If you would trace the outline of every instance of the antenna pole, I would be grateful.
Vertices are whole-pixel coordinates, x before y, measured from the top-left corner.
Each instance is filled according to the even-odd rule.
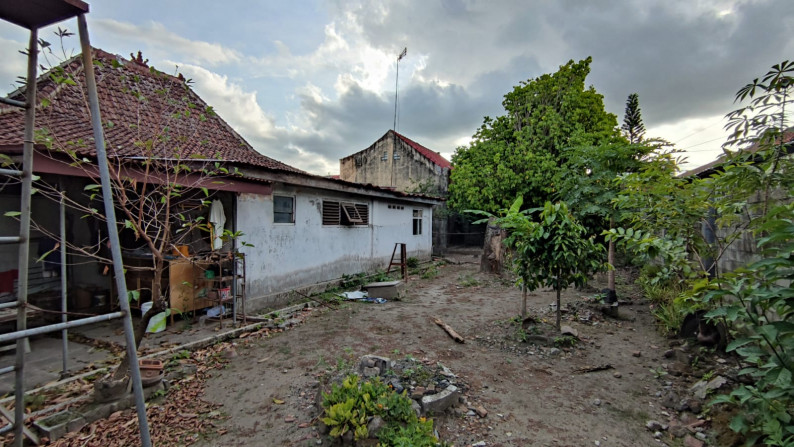
[[[395,102],[394,117],[393,130],[396,131],[397,120],[398,112],[398,94],[399,66],[399,62],[402,58],[406,56],[407,52],[407,46],[398,56],[396,63],[396,69],[395,92]]]
[[[398,100],[398,90],[399,68],[399,57],[396,62],[396,73],[395,94],[395,98],[394,117],[393,130],[396,131],[397,114]]]

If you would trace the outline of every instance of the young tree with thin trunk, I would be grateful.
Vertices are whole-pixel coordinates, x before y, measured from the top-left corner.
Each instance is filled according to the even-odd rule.
[[[522,287],[522,318],[526,318],[526,292],[535,290],[540,287],[552,287],[557,293],[556,325],[559,330],[561,323],[561,292],[571,285],[584,286],[590,274],[603,268],[603,247],[586,236],[586,230],[571,214],[564,202],[553,204],[547,201],[541,209],[520,210],[524,201],[519,196],[508,209],[502,211],[502,217],[497,218],[495,223],[509,232],[504,244],[512,249],[513,270],[518,274]],[[530,215],[539,211],[538,221],[534,221]],[[480,211],[475,213],[488,215],[489,213]]]

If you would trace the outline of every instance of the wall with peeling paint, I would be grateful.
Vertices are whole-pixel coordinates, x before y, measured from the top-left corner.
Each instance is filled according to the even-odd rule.
[[[386,269],[396,242],[406,243],[408,255],[423,259],[430,258],[432,246],[432,206],[407,201],[379,199],[368,196],[353,196],[331,191],[308,188],[275,185],[273,195],[295,197],[294,223],[274,223],[273,210],[273,196],[240,193],[237,200],[237,229],[246,234],[240,239],[255,246],[240,249],[246,254],[246,281],[247,311],[285,304],[290,298],[283,293],[295,289],[303,289],[316,284],[338,279],[344,275]],[[369,226],[322,226],[322,200],[366,203],[369,207]],[[413,212],[422,209],[422,235],[413,235]]]

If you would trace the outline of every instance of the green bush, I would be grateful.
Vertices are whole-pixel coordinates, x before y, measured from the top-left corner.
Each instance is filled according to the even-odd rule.
[[[369,437],[367,425],[371,418],[379,416],[386,422],[386,426],[377,435],[380,446],[387,447],[409,446],[426,447],[439,445],[433,434],[433,421],[417,417],[411,405],[411,400],[404,394],[398,394],[378,378],[362,382],[357,375],[349,375],[340,385],[333,385],[330,393],[324,393],[322,407],[324,412],[322,420],[330,429],[330,436],[340,438],[350,431],[356,441]]]
[[[406,261],[406,264],[408,268],[417,268],[419,264],[419,259],[415,257],[408,257]]]

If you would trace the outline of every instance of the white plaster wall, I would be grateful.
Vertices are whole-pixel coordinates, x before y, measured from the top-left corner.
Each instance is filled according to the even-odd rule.
[[[343,275],[386,268],[396,242],[406,242],[408,255],[428,259],[432,250],[431,233],[432,211],[430,206],[395,201],[387,202],[363,196],[357,198],[334,192],[304,188],[276,187],[273,194],[295,197],[295,224],[273,224],[273,197],[251,194],[238,194],[237,215],[237,229],[245,234],[242,240],[255,246],[240,248],[246,255],[246,293],[249,308],[254,310],[270,304],[263,297],[339,278]],[[323,226],[321,213],[322,199],[368,203],[370,211],[370,226]],[[423,235],[412,236],[412,209],[423,209]],[[404,206],[402,210],[388,208],[388,203]]]

